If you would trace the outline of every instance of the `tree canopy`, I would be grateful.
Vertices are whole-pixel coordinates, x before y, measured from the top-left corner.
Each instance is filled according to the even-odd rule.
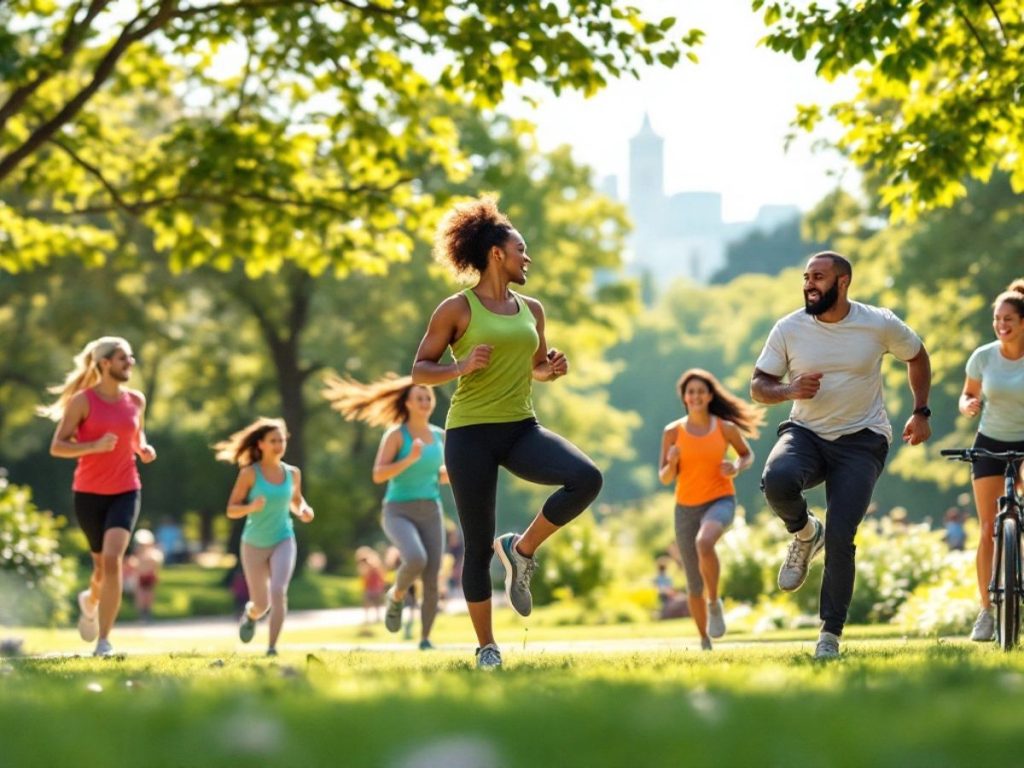
[[[435,209],[417,182],[436,168],[455,180],[470,172],[449,118],[423,107],[427,101],[470,102],[479,108],[496,104],[509,87],[529,83],[593,93],[611,78],[635,73],[642,62],[672,66],[701,36],[697,31],[670,38],[676,20],[647,21],[637,10],[614,0],[559,5],[533,0],[513,5],[495,0],[454,3],[437,0],[249,0],[194,2],[179,0],[15,0],[0,6],[0,267],[13,272],[71,253],[95,264],[130,246],[126,222],[141,222],[175,269],[211,264],[224,269],[241,260],[252,275],[292,262],[311,273],[381,270],[387,262],[409,257],[413,236],[430,228]]]
[[[896,218],[912,219],[929,208],[949,205],[966,194],[968,178],[987,181],[997,168],[1009,173],[1015,192],[1024,191],[1024,6],[1014,0],[865,0],[830,3],[754,0],[753,9],[763,10],[768,32],[765,44],[800,61],[810,55],[816,60],[818,74],[831,80],[851,73],[856,79],[856,93],[851,99],[833,104],[827,111],[843,127],[839,145],[864,171],[882,206]],[[796,124],[811,131],[825,115],[817,104],[799,107]]]

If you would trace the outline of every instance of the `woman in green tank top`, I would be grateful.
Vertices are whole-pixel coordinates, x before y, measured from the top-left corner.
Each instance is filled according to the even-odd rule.
[[[444,529],[439,484],[449,482],[443,462],[443,431],[428,421],[437,404],[431,387],[413,384],[411,377],[397,377],[392,374],[370,384],[334,377],[328,379],[324,397],[348,420],[357,419],[371,425],[388,427],[380,442],[373,469],[374,483],[387,483],[381,522],[385,534],[400,552],[401,562],[387,596],[385,627],[393,633],[401,629],[403,604],[415,581],[422,578],[421,631],[420,650],[429,650],[434,647],[429,638],[439,602],[439,577],[444,548]]]
[[[566,355],[546,346],[544,309],[539,301],[512,291],[510,285],[524,286],[532,262],[523,237],[499,211],[493,199],[485,198],[456,206],[440,224],[434,255],[460,276],[475,278],[475,285],[444,300],[435,311],[417,352],[412,378],[417,384],[436,385],[459,379],[447,418],[445,460],[464,537],[463,589],[478,642],[477,666],[486,670],[501,666],[501,656],[493,634],[489,566],[495,552],[506,570],[505,591],[510,604],[523,617],[531,613],[530,577],[535,567],[534,552],[549,536],[581,513],[597,497],[603,478],[593,462],[574,445],[537,424],[532,401],[532,381],[551,381],[569,373]],[[558,487],[521,536],[510,532],[496,539],[495,501],[499,466],[528,481]],[[453,362],[439,362],[450,347]]]

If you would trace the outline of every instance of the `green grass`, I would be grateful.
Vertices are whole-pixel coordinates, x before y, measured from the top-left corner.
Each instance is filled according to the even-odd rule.
[[[741,636],[708,654],[683,644],[661,651],[555,653],[540,648],[543,640],[615,636],[623,627],[533,628],[525,652],[504,623],[506,669],[489,675],[472,669],[470,651],[286,651],[276,661],[234,651],[140,655],[116,659],[69,658],[0,660],[0,764],[16,766],[78,765],[86,754],[104,762],[153,766],[403,766],[417,750],[438,749],[421,764],[451,766],[459,748],[476,756],[464,765],[537,766],[924,766],[1011,765],[1019,763],[1020,724],[1015,705],[1024,686],[1024,655],[963,642],[895,638],[881,639],[860,627],[851,629],[840,661],[820,664],[809,657],[813,633],[797,633],[786,642]],[[444,617],[438,633],[467,641],[466,617]],[[647,626],[648,631],[689,629],[680,622]]]

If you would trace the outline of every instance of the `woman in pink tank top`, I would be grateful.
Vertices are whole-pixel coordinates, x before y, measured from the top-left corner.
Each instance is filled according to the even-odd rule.
[[[109,636],[121,604],[124,556],[137,520],[141,501],[141,485],[135,457],[146,463],[156,460],[156,452],[146,439],[142,421],[146,403],[142,393],[123,386],[130,378],[134,360],[129,343],[120,337],[103,337],[89,343],[75,359],[75,367],[66,377],[64,384],[52,389],[59,396],[55,403],[41,410],[43,414],[59,422],[49,450],[54,457],[77,459],[72,490],[76,517],[89,543],[93,564],[90,587],[79,594],[79,631],[83,641],[98,641],[93,655],[106,656],[113,654]]]

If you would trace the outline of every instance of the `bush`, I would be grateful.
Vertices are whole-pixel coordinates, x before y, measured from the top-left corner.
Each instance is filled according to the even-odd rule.
[[[579,518],[548,541],[539,554],[539,566],[533,578],[531,591],[536,604],[545,605],[556,599],[556,591],[560,594],[564,591],[576,598],[587,597],[609,580],[610,576],[605,561],[605,554],[610,547],[609,537],[590,516]]]
[[[10,485],[0,478],[0,623],[12,625],[53,626],[69,622],[70,599],[75,579],[75,565],[72,559],[63,557],[59,551],[62,521],[34,506],[29,488]]]

